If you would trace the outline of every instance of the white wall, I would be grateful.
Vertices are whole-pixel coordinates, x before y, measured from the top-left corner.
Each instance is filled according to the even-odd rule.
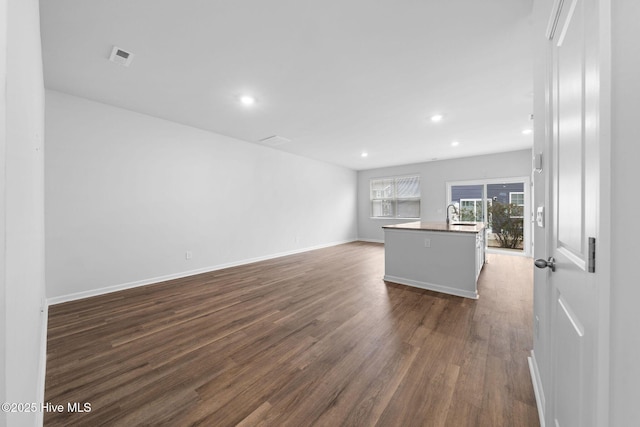
[[[611,111],[612,125],[612,140],[611,155],[612,159],[611,214],[612,245],[611,262],[611,366],[611,426],[636,425],[640,419],[640,406],[638,402],[638,385],[640,381],[640,336],[637,330],[640,319],[638,304],[640,300],[640,289],[638,275],[638,263],[640,256],[637,239],[640,234],[638,187],[640,180],[640,130],[637,125],[640,94],[640,27],[637,20],[640,15],[640,1],[612,1],[612,107]]]
[[[41,402],[44,375],[41,356],[44,352],[42,337],[47,324],[40,309],[45,293],[44,270],[44,184],[43,179],[44,91],[39,26],[38,0],[8,0],[7,16],[2,15],[2,23],[6,23],[6,93],[2,100],[2,131],[0,190],[2,197],[0,224],[1,246],[5,249],[0,254],[3,320],[2,325],[2,371],[3,402]],[[39,423],[40,415],[32,413],[8,414],[0,413],[0,423],[12,426],[31,426]],[[4,61],[2,61],[2,83],[4,87]]]
[[[397,223],[407,222],[407,220],[370,219],[369,181],[371,178],[412,174],[419,174],[421,181],[421,221],[444,221],[446,217],[446,181],[453,181],[530,176],[532,162],[530,150],[520,150],[512,152],[463,158],[368,170],[358,172],[358,238],[365,240],[383,241],[384,235],[381,226]]]
[[[47,91],[46,219],[47,295],[55,301],[90,295],[110,287],[124,287],[265,257],[356,239],[356,173],[350,170],[178,124],[52,91]],[[185,260],[185,251],[192,251],[193,259]]]

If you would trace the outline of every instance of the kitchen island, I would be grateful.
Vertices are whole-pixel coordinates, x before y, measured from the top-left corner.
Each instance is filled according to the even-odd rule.
[[[481,223],[410,222],[410,223],[384,226],[385,246],[385,281],[397,283],[474,299],[478,299],[477,280],[485,260],[485,226]]]

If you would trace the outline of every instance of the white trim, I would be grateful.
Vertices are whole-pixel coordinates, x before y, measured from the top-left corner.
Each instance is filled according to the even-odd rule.
[[[527,357],[533,387],[538,411],[540,426],[545,427],[545,399],[544,395],[543,388],[534,351],[532,349],[531,353],[531,357]]]
[[[370,239],[358,238],[357,241],[367,242],[374,243],[380,243],[384,244],[384,239]]]
[[[598,252],[597,257],[596,284],[598,291],[598,322],[597,365],[598,373],[596,378],[597,384],[597,407],[595,425],[605,425],[610,422],[611,412],[611,345],[612,336],[611,315],[611,239],[612,212],[612,198],[611,193],[612,169],[614,164],[611,159],[612,133],[612,65],[612,0],[603,0],[598,2],[599,24],[599,100],[598,122],[599,132],[598,139],[599,151],[598,156],[599,162],[598,211],[597,238]]]
[[[409,178],[416,177],[421,178],[421,173],[417,171],[411,173],[396,175],[392,175],[372,176],[369,180],[369,181],[376,180],[395,179],[404,178]]]
[[[45,403],[45,386],[46,372],[47,350],[48,322],[48,305],[47,301],[44,297],[42,301],[41,314],[40,353],[38,368],[38,373],[37,394],[40,403]],[[39,426],[43,425],[43,411],[36,411],[36,425]]]
[[[384,275],[383,280],[404,285],[440,292],[456,296],[464,297],[472,299],[478,299],[479,297],[478,292],[467,291],[446,286],[413,280],[411,279],[401,278],[394,276]]]
[[[414,221],[419,220],[422,218],[420,217],[413,217],[415,218],[407,217],[371,217],[370,215],[369,219],[372,220],[397,220]],[[401,200],[405,200],[403,199],[398,199]]]
[[[310,251],[339,245],[356,241],[358,240],[354,238],[349,240],[340,241],[289,251],[232,262],[188,271],[135,281],[106,287],[49,298],[46,302],[50,305],[54,305],[105,294],[166,281],[224,269],[277,258],[281,257]]]
[[[446,184],[449,191],[451,185],[472,185],[493,184],[499,184],[520,182],[524,182],[528,183],[530,180],[530,176],[511,176],[513,177],[491,178],[482,178],[466,180],[454,181],[447,181]]]
[[[564,0],[554,0],[554,2],[545,33],[548,40],[552,40],[554,36],[561,11]]]
[[[527,254],[524,250],[514,249],[507,249],[496,247],[486,247],[485,249],[486,253],[497,254],[502,255],[517,256],[521,257],[532,258],[532,254]]]

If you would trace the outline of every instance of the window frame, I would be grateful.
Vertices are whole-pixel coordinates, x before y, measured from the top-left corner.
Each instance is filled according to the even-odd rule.
[[[420,174],[406,174],[408,175],[388,176],[373,178],[369,179],[369,214],[370,219],[397,219],[420,220],[422,208],[421,203],[421,178]],[[418,197],[398,197],[397,195],[398,181],[408,178],[416,179],[418,186]],[[416,217],[398,216],[398,204],[405,201],[416,202],[418,203],[418,213]],[[386,197],[382,195],[374,198],[374,191],[385,191],[383,190],[374,190],[373,186],[375,182],[380,182],[384,183],[384,181],[392,181],[393,188],[391,196]],[[374,216],[374,210],[373,206],[375,201],[392,205],[392,215],[388,216]]]
[[[524,220],[525,197],[525,193],[523,192],[509,192],[509,204],[514,204],[519,207],[522,207],[523,211],[523,215],[517,216],[519,215],[510,215],[511,218],[523,218]],[[514,195],[521,195],[522,197],[522,204],[513,202],[512,197]]]

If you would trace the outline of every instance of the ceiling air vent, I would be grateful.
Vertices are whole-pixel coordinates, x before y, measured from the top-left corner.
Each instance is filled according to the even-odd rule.
[[[125,66],[129,66],[135,54],[126,51],[115,46],[114,45],[109,59],[113,62]]]
[[[267,137],[260,140],[260,142],[273,147],[278,146],[291,142],[291,140],[282,137],[277,135],[272,135],[274,136]]]

